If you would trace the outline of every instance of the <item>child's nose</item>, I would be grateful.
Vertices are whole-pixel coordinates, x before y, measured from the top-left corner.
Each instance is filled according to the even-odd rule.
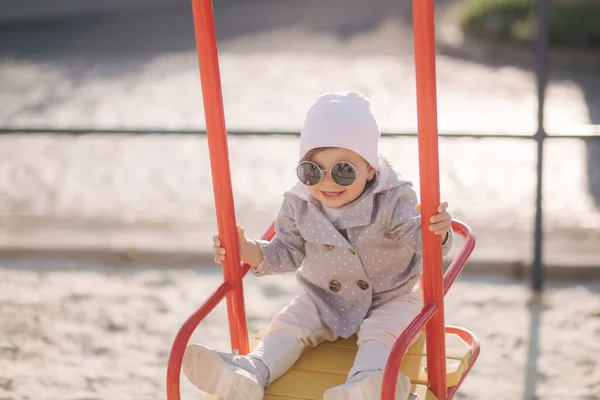
[[[331,175],[329,171],[325,171],[321,180],[321,184],[335,184],[335,183],[331,177]]]

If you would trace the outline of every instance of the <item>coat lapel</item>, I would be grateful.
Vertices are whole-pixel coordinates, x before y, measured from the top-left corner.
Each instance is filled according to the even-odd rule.
[[[320,203],[314,199],[306,188],[302,183],[298,182],[286,191],[285,194],[290,194],[296,197],[305,204],[306,208],[305,218],[295,221],[305,240],[309,242],[327,245],[347,247],[352,247],[350,243],[345,238],[327,218],[322,212]]]
[[[373,211],[374,195],[372,188],[368,192],[363,194],[358,200],[345,210],[341,214],[337,222],[337,226],[341,229],[349,229],[367,225],[371,223]]]
[[[315,201],[308,201],[307,217],[301,221],[297,221],[298,227],[307,241],[325,245],[331,245],[351,248],[352,246],[338,230],[327,218],[323,213],[319,204]]]
[[[369,225],[372,221],[375,201],[377,201],[377,194],[381,192],[395,188],[403,183],[396,172],[392,169],[390,163],[384,158],[380,156],[378,171],[377,180],[372,188],[368,189],[364,194],[351,205],[341,214],[337,224],[340,229],[349,229]]]

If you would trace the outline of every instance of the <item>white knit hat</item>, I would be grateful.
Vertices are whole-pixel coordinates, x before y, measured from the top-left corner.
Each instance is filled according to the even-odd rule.
[[[377,122],[370,108],[370,104],[367,98],[356,92],[325,93],[318,98],[308,111],[301,131],[300,146],[300,160],[304,157],[308,151],[316,148],[327,147],[338,147],[350,150],[360,155],[373,167],[377,167],[379,158],[379,148],[380,130]]]

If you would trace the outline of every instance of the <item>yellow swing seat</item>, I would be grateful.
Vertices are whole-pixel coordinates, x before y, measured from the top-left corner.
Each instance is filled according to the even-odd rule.
[[[333,342],[325,342],[314,348],[307,348],[299,359],[286,374],[276,381],[266,390],[264,400],[321,400],[325,391],[334,386],[343,384],[353,364],[357,351],[357,337],[353,336],[347,339],[339,339]],[[427,370],[425,333],[421,332],[414,344],[410,347],[403,359],[400,370],[409,378],[412,384],[411,393],[411,398],[422,400],[437,400],[436,396],[427,389]],[[447,384],[448,388],[456,386],[470,366],[473,359],[471,346],[464,341],[458,334],[446,332],[446,352]],[[266,328],[250,338],[251,346],[255,347],[266,331]],[[215,396],[205,395],[201,400],[213,400]]]
[[[307,348],[299,359],[286,374],[273,383],[266,391],[265,400],[321,400],[325,391],[329,388],[344,383],[353,364],[357,351],[357,337],[353,336],[347,339],[339,339],[333,342],[325,342],[314,348]],[[427,388],[427,382],[425,333],[421,332],[414,344],[410,347],[403,359],[401,366],[401,372],[408,376],[412,384],[413,398],[432,400],[438,400]],[[460,337],[454,333],[446,333],[446,348],[447,386],[452,387],[457,385],[472,361],[472,348]],[[266,329],[251,338],[252,347],[256,346]]]

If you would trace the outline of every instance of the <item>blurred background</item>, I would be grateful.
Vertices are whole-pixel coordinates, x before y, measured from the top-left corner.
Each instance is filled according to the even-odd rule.
[[[162,399],[169,348],[180,326],[219,284],[222,271],[211,263],[211,237],[217,230],[190,1],[178,0],[45,0],[0,0],[0,399]],[[456,398],[465,399],[600,399],[600,74],[600,0],[557,0],[537,11],[535,0],[436,0],[436,27],[441,190],[454,215],[475,230],[478,242],[470,262],[447,298],[447,322],[471,329],[482,341],[482,355]],[[382,151],[418,189],[417,131],[411,2],[384,0],[221,0],[214,4],[222,82],[237,219],[250,237],[259,237],[276,215],[283,191],[294,182],[299,125],[314,98],[325,91],[357,90],[369,97],[384,132]],[[263,327],[298,292],[293,274],[245,281],[249,328],[253,333]],[[220,306],[194,334],[194,339],[227,351],[229,344],[225,308]],[[536,46],[537,15],[547,16],[548,48]],[[535,233],[537,177],[542,176],[542,235]],[[543,294],[533,292],[532,267],[541,261]],[[186,381],[182,381],[184,398],[200,398]],[[541,175],[535,134],[544,139]],[[543,238],[541,257],[533,257],[536,238]],[[543,113],[539,113],[539,83],[543,94]]]

